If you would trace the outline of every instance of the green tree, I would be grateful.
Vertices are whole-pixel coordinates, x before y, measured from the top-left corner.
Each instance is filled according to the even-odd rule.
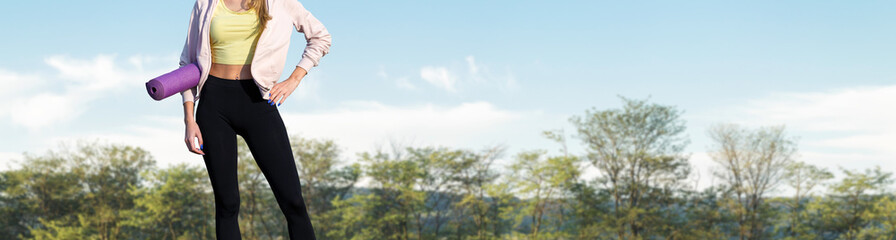
[[[417,162],[409,160],[406,152],[401,149],[395,150],[390,154],[379,150],[374,154],[365,152],[360,154],[361,162],[366,163],[364,175],[370,178],[371,190],[382,204],[369,213],[373,215],[375,222],[367,226],[381,229],[385,235],[381,236],[386,239],[411,239],[411,230],[415,222],[411,219],[413,212],[423,208],[425,193],[413,188],[423,175],[421,168]],[[419,232],[416,237],[419,238]]]
[[[616,232],[612,227],[602,222],[608,219],[613,219],[612,213],[613,209],[612,200],[607,191],[602,191],[598,188],[600,185],[596,178],[590,181],[580,179],[569,186],[569,191],[571,195],[568,200],[569,208],[573,210],[569,215],[573,230],[576,234],[571,238],[584,240],[597,239],[611,239],[616,236]]]
[[[21,184],[7,189],[13,196],[21,196],[27,210],[21,218],[23,225],[28,228],[28,232],[17,234],[21,238],[50,239],[67,239],[75,232],[81,239],[117,239],[131,234],[123,223],[124,219],[121,213],[134,207],[134,197],[127,191],[133,187],[140,187],[143,181],[140,171],[151,168],[155,162],[147,151],[137,147],[78,140],[73,146],[63,143],[59,151],[49,150],[44,156],[34,157],[27,154],[22,168],[15,176],[15,182]]]
[[[329,140],[307,139],[291,135],[290,142],[297,169],[302,185],[302,192],[317,234],[323,236],[333,229],[327,212],[331,210],[330,200],[337,196],[342,196],[352,188],[361,173],[358,165],[352,165],[337,169],[339,155],[338,146]],[[246,239],[272,239],[286,236],[288,232],[286,221],[269,184],[245,141],[242,137],[237,137],[238,162],[237,169],[241,200],[240,213],[240,225],[242,237]]]
[[[517,224],[521,223],[523,217],[528,218],[531,223],[529,236],[534,239],[539,239],[539,234],[545,226],[545,215],[554,212],[553,219],[562,219],[562,199],[568,197],[567,190],[572,183],[576,181],[579,174],[579,170],[576,165],[578,158],[565,156],[545,157],[547,151],[541,150],[534,150],[520,153],[516,157],[514,163],[510,165],[511,175],[510,179],[511,183],[516,189],[516,196],[528,198],[520,202],[520,212],[517,218]],[[559,224],[552,229],[555,233],[560,230]],[[550,236],[555,238],[560,236]]]
[[[784,176],[785,180],[790,187],[794,189],[794,197],[784,204],[790,208],[790,213],[786,215],[789,219],[785,234],[789,235],[789,239],[814,239],[815,235],[811,230],[810,226],[806,225],[804,220],[807,214],[805,210],[804,202],[813,195],[812,190],[823,182],[833,178],[833,174],[825,169],[821,168],[802,162],[794,162],[787,166]]]
[[[873,239],[877,240],[892,239],[896,239],[896,199],[891,195],[886,195],[879,198],[870,209],[866,210],[862,215],[862,217],[868,224],[856,234],[856,239]]]
[[[776,188],[779,182],[783,180],[786,168],[793,162],[792,158],[796,151],[795,141],[785,135],[783,126],[769,127],[762,127],[754,131],[746,129],[734,124],[716,124],[710,128],[708,132],[715,144],[710,150],[710,156],[721,168],[715,175],[720,178],[733,196],[725,200],[725,204],[735,215],[739,228],[738,234],[741,239],[766,239],[766,227],[774,212],[765,200],[766,194]]]
[[[344,163],[340,159],[340,151],[338,145],[333,140],[319,139],[310,139],[294,136],[290,141],[294,156],[297,162],[297,166],[302,185],[302,192],[317,235],[325,236],[327,232],[333,230],[333,225],[328,223],[334,219],[329,219],[331,215],[325,214],[333,209],[331,201],[338,197],[344,199],[358,181],[362,173],[359,163],[338,167]]]
[[[883,196],[887,186],[893,182],[892,173],[882,171],[879,166],[872,169],[867,169],[863,172],[841,169],[845,175],[842,180],[830,186],[829,193],[826,197],[810,203],[807,207],[811,215],[813,227],[821,237],[843,239],[860,239],[861,232],[870,226],[873,220],[882,221],[883,217],[868,215],[869,211],[875,211],[875,205]],[[885,209],[890,206],[884,201],[877,209]]]
[[[135,207],[121,213],[126,219],[122,224],[137,229],[139,233],[135,233],[130,237],[137,237],[149,239],[201,239],[214,238],[214,233],[212,221],[214,219],[212,195],[207,186],[207,172],[201,168],[181,163],[165,169],[144,171],[143,173],[148,181],[148,187],[133,186],[128,190],[135,198]]]
[[[730,231],[735,228],[729,224],[731,221],[731,213],[722,207],[725,188],[718,186],[712,186],[701,191],[685,191],[681,193],[682,197],[682,202],[681,209],[685,214],[677,218],[674,215],[669,218],[676,218],[679,222],[674,228],[669,231],[668,239],[727,239]]]
[[[505,220],[510,218],[514,209],[512,199],[511,188],[506,182],[500,181],[498,173],[494,168],[494,162],[503,155],[506,150],[506,146],[499,145],[484,148],[478,152],[466,151],[460,159],[458,177],[459,185],[459,193],[462,197],[459,202],[454,203],[455,213],[453,217],[455,238],[461,239],[468,235],[480,240],[500,238],[501,234],[509,227]]]
[[[612,215],[603,223],[615,232],[618,239],[641,239],[652,234],[662,235],[659,229],[669,228],[659,212],[668,209],[668,200],[674,191],[682,187],[683,179],[688,176],[690,169],[686,156],[680,153],[689,142],[681,133],[685,130],[684,121],[679,118],[681,113],[675,107],[649,103],[645,100],[632,100],[621,97],[624,103],[622,109],[596,110],[586,110],[585,116],[574,116],[569,119],[577,128],[579,137],[586,145],[587,153],[586,157],[601,173],[601,182],[609,193],[613,202]]]
[[[463,164],[461,160],[464,154],[464,150],[450,150],[444,147],[437,148],[433,147],[423,147],[419,148],[408,148],[410,160],[416,162],[421,169],[421,175],[416,188],[425,194],[423,209],[416,210],[413,215],[416,221],[417,231],[423,239],[438,239],[442,234],[442,228],[449,218],[451,203],[458,200],[460,195],[454,194],[458,189],[460,185],[457,177]],[[427,225],[431,225],[431,230],[424,229]]]
[[[343,162],[339,159],[340,155],[339,147],[331,140],[322,140],[301,138],[296,136],[290,140],[302,182],[303,194],[307,199],[309,210],[314,214],[319,214],[327,211],[331,208],[330,204],[330,200],[337,196],[345,197],[348,192],[356,183],[361,173],[360,165],[355,164],[338,168]]]

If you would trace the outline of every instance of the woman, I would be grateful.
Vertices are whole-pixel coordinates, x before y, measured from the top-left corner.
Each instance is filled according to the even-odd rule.
[[[304,201],[297,171],[286,130],[277,107],[290,95],[311,68],[318,65],[320,58],[327,54],[331,45],[331,38],[325,27],[296,0],[197,0],[193,7],[188,33],[180,60],[180,66],[197,62],[202,73],[198,85],[182,92],[185,120],[185,142],[189,150],[203,156],[214,192],[217,239],[241,239],[238,225],[239,195],[237,181],[237,157],[236,134],[244,138],[257,164],[269,182],[279,206],[287,220],[290,239],[316,239]],[[300,60],[289,77],[278,83],[293,30],[304,33],[307,44]],[[194,102],[200,100],[199,104],[193,117]]]

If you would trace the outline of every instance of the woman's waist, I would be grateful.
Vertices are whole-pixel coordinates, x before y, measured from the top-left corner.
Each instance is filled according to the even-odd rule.
[[[232,89],[236,91],[243,92],[248,89],[248,92],[252,92],[256,91],[257,87],[253,79],[239,79],[239,80],[227,77],[217,76],[214,74],[209,74],[205,82],[204,87],[205,88],[211,87],[216,88],[222,87],[222,89],[228,89]],[[225,90],[230,91],[232,90]]]
[[[209,74],[225,79],[237,80],[248,79],[253,79],[251,71],[251,64],[241,65],[221,64],[217,63],[213,63],[209,70]]]

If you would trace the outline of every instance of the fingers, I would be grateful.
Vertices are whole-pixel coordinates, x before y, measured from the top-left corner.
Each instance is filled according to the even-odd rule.
[[[297,82],[289,80],[275,84],[269,91],[268,96],[268,104],[272,105],[272,106],[276,104],[278,106],[282,104],[288,96],[290,96],[294,88],[293,84],[298,84]],[[286,90],[282,90],[282,88],[286,88]]]
[[[203,142],[203,138],[201,134],[201,132],[197,132],[196,135],[197,133],[200,149],[201,150],[205,149],[204,148]]]
[[[189,151],[194,153],[199,154],[194,148],[193,146],[193,142],[191,137],[187,137],[185,140],[185,143]]]
[[[189,145],[190,151],[195,153],[199,154],[198,149],[196,147],[195,138],[192,136],[190,136],[189,139]]]
[[[279,84],[275,84],[270,90],[268,94],[268,104],[272,104],[275,100],[275,97],[278,96],[279,90]]]
[[[188,144],[188,149],[192,152],[197,154],[204,155],[204,152],[199,148],[203,147],[199,145],[199,141],[197,137],[193,136],[190,136],[186,141],[187,146]]]
[[[285,100],[289,95],[289,93],[285,93],[281,94],[280,100],[277,102],[277,106],[278,106],[284,102]]]
[[[268,103],[271,105],[275,105],[275,103],[278,107],[284,101],[285,101],[287,94],[283,93],[276,93],[272,91],[270,92],[269,93],[269,99]]]
[[[194,143],[192,146],[195,150],[195,152],[201,155],[204,155],[204,151],[203,153],[202,148],[203,147],[200,142],[201,142],[200,138],[194,135]]]

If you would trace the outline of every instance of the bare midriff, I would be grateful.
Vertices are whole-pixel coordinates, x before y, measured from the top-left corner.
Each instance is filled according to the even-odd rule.
[[[216,63],[212,63],[209,74],[220,78],[232,80],[239,80],[252,79],[251,70],[251,64],[241,65],[222,64]]]

